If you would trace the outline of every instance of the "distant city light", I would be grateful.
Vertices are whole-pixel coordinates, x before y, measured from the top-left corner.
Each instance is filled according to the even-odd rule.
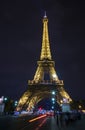
[[[55,104],[54,100],[52,103]]]
[[[15,104],[19,103],[17,102],[19,101],[15,101]]]
[[[81,104],[80,106],[79,104],[79,108],[82,108]]]
[[[42,110],[42,107],[39,107],[39,110]]]
[[[4,100],[7,101],[7,97],[5,97]]]
[[[3,98],[3,95],[0,99],[0,103],[3,103],[4,96]]]
[[[52,109],[54,109],[54,106],[52,106]]]
[[[18,101],[15,101],[14,104],[14,106],[17,106],[18,105]]]
[[[52,98],[52,101],[55,101],[55,98]]]
[[[63,103],[62,99],[61,101],[60,99],[60,103]]]
[[[52,95],[55,95],[55,91],[52,91]]]
[[[67,98],[63,98],[63,103],[68,103],[68,99]]]
[[[16,106],[17,106],[17,104],[13,104]]]

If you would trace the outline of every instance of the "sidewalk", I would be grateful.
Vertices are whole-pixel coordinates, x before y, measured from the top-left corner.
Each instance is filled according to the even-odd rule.
[[[60,126],[59,130],[85,130],[85,117],[80,120],[76,120],[78,121],[73,122],[67,126],[61,127]]]

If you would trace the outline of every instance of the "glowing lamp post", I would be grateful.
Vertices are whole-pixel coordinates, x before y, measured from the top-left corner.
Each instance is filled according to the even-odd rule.
[[[55,95],[55,91],[52,91],[52,95]]]
[[[55,98],[52,98],[52,101],[55,101]]]
[[[8,100],[6,96],[4,99],[4,101],[7,101]]]

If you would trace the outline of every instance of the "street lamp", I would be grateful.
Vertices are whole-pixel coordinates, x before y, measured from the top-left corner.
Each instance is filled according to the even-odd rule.
[[[54,100],[52,103],[55,104]]]
[[[52,106],[52,109],[54,109],[54,106]]]
[[[15,101],[14,104],[16,107],[18,105],[18,101]]]
[[[55,98],[52,98],[52,101],[55,101]]]
[[[52,95],[55,95],[55,91],[52,91]]]
[[[7,101],[7,97],[5,97],[4,100]]]

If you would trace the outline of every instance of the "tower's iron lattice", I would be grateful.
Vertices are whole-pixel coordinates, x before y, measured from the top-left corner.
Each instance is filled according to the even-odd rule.
[[[21,110],[23,109],[28,110],[32,110],[38,102],[42,100],[42,99],[47,97],[51,97],[51,93],[53,89],[56,93],[56,99],[59,104],[61,104],[63,99],[64,98],[68,100],[69,103],[71,100],[71,99],[67,92],[65,91],[64,86],[63,80],[59,80],[58,76],[55,70],[55,63],[52,59],[52,57],[50,47],[48,31],[48,19],[46,15],[46,13],[43,19],[43,30],[42,41],[42,45],[40,57],[40,60],[37,62],[38,66],[35,74],[33,80],[28,80],[28,89],[22,96],[19,101],[17,108],[17,110]],[[45,80],[45,74],[48,74],[49,76],[49,80]]]

